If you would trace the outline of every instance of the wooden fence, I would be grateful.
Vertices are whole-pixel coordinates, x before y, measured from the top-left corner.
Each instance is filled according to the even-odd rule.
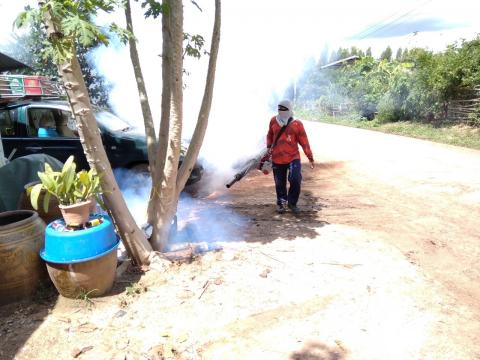
[[[468,97],[464,99],[450,100],[448,107],[448,117],[451,121],[460,122],[464,122],[469,123],[472,119],[472,115],[480,113],[480,85],[471,90],[469,95],[465,96]]]

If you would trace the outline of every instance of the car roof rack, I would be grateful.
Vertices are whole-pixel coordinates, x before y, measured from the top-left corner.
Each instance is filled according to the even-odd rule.
[[[16,100],[29,99],[58,99],[65,96],[65,89],[57,82],[53,81],[46,76],[30,75],[0,75],[0,103],[8,102]]]

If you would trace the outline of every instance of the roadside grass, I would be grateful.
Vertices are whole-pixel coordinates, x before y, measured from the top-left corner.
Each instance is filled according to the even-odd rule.
[[[403,121],[387,123],[382,123],[376,120],[369,121],[351,117],[343,117],[345,118],[326,116],[312,116],[303,118],[309,118],[321,122],[359,128],[400,135],[422,139],[430,141],[480,150],[480,128],[470,126],[463,124],[446,124],[436,125],[425,123],[407,121]]]

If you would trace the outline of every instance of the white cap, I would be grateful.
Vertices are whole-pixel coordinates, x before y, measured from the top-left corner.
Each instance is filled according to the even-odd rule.
[[[294,110],[293,109],[293,106],[291,101],[289,100],[283,100],[278,103],[279,108],[281,106],[282,106],[286,108],[290,111]]]

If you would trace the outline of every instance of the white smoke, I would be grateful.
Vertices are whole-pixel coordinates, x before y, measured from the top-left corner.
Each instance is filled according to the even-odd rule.
[[[184,192],[180,198],[178,206],[176,231],[171,238],[170,248],[174,249],[188,243],[197,243],[209,244],[205,250],[210,250],[221,246],[221,243],[244,240],[243,233],[248,220],[227,207],[217,202],[204,199],[193,198]],[[129,209],[138,225],[146,224],[147,214],[147,207],[151,185],[151,179],[148,175],[144,175],[123,169],[115,169],[115,176]]]
[[[289,26],[278,26],[278,22],[288,24],[291,14],[289,2],[276,2],[273,12],[275,19],[268,19],[251,9],[257,6],[252,2],[250,6],[224,2],[222,9],[222,24],[220,49],[217,66],[214,95],[207,132],[200,154],[200,160],[208,172],[214,171],[218,186],[223,186],[225,182],[234,172],[232,166],[256,154],[264,145],[269,122],[274,113],[269,107],[274,92],[280,99],[284,90],[300,73],[307,55],[311,56],[312,48],[307,42],[297,41],[298,34]],[[119,116],[143,127],[136,86],[127,48],[119,46],[98,49],[92,57],[98,68],[114,86],[110,95],[111,105]],[[134,28],[150,101],[158,129],[161,95],[161,20],[145,19],[137,3],[132,3],[134,18]],[[184,96],[184,122],[183,137],[188,140],[193,133],[204,90],[208,56],[203,56],[201,60],[187,58],[184,65],[189,74],[183,78],[186,84]],[[185,32],[202,35],[207,41],[205,50],[209,49],[213,23],[214,9],[212,3],[198,2],[203,11],[190,4],[185,4]],[[123,23],[122,15],[117,14],[115,21]],[[259,29],[267,32],[259,36]],[[269,22],[269,26],[264,26],[265,21]]]
[[[115,169],[114,174],[121,191],[127,203],[129,209],[136,222],[140,226],[146,223],[147,217],[147,206],[150,195],[151,183],[151,177],[148,175],[139,173],[125,169]]]

